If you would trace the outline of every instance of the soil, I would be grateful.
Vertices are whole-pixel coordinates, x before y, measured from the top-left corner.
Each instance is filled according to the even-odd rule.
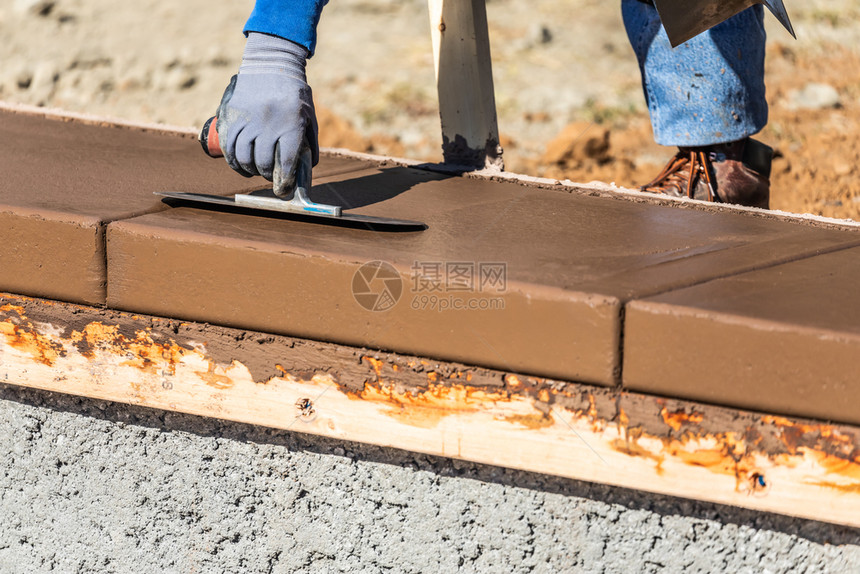
[[[241,28],[253,5],[252,0],[219,5],[217,11],[202,0],[147,0],[118,4],[109,0],[10,0],[0,5],[0,100],[55,107],[141,121],[199,127],[216,107],[222,90],[240,62],[243,43]],[[600,180],[631,188],[651,179],[674,151],[653,144],[634,57],[626,39],[618,5],[597,0],[487,0],[499,118],[507,170],[576,181]],[[768,15],[767,82],[772,121],[759,137],[778,151],[772,179],[772,208],[860,220],[860,175],[855,168],[860,152],[860,2],[853,0],[809,0],[788,6],[799,39],[795,41]],[[428,160],[440,160],[441,147],[426,2],[422,0],[335,0],[326,7],[319,29],[320,42],[308,72],[319,110],[322,145]]]

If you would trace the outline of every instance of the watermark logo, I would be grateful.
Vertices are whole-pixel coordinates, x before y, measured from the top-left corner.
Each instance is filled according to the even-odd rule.
[[[386,311],[394,307],[402,297],[405,283],[409,285],[411,298],[407,303],[411,309],[418,311],[475,311],[504,310],[506,301],[501,295],[507,291],[507,264],[502,262],[451,261],[414,261],[411,270],[411,279],[408,284],[391,264],[381,261],[374,261],[363,264],[353,276],[352,291],[357,302],[368,311]]]
[[[386,311],[395,306],[402,296],[403,288],[403,282],[400,275],[392,265],[383,261],[372,261],[362,265],[354,274],[352,284],[352,292],[356,302],[369,312]]]
[[[414,261],[412,268],[412,293],[451,293],[455,292],[490,293],[505,293],[507,286],[507,263],[495,262],[443,261]]]

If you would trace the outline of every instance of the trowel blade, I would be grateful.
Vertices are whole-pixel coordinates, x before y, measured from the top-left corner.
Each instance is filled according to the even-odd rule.
[[[783,0],[764,0],[762,3],[767,6],[780,23],[784,26],[789,33],[796,39],[796,34],[794,30],[788,14],[783,2]]]
[[[762,4],[768,7],[778,20],[795,37],[795,33],[782,0],[653,0],[671,44],[674,47],[713,27],[740,12],[756,4]]]
[[[417,221],[363,215],[344,212],[338,216],[321,213],[301,212],[293,212],[262,206],[250,206],[237,204],[233,196],[226,196],[181,192],[154,192],[158,196],[188,204],[205,206],[210,205],[217,205],[226,206],[249,214],[279,214],[289,218],[293,218],[301,220],[323,220],[327,223],[336,224],[346,224],[352,227],[366,227],[373,230],[383,230],[387,228],[401,230],[423,230],[427,228],[427,224]]]

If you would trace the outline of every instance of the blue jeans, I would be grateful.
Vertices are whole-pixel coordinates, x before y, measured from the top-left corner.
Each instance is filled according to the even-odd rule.
[[[636,0],[622,0],[622,12],[628,36],[639,61],[642,81],[655,138],[658,144],[669,146],[702,146],[735,141],[759,132],[767,123],[768,109],[765,97],[764,72],[765,39],[763,6],[757,5],[744,11],[706,32],[673,49],[663,28],[656,10],[652,5]]]

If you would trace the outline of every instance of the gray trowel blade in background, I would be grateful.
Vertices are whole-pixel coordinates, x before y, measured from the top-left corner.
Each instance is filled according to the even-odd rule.
[[[789,32],[792,36],[796,36],[782,0],[653,0],[673,48],[674,47],[709,29],[740,12],[756,4],[762,4],[768,7],[777,19]]]

